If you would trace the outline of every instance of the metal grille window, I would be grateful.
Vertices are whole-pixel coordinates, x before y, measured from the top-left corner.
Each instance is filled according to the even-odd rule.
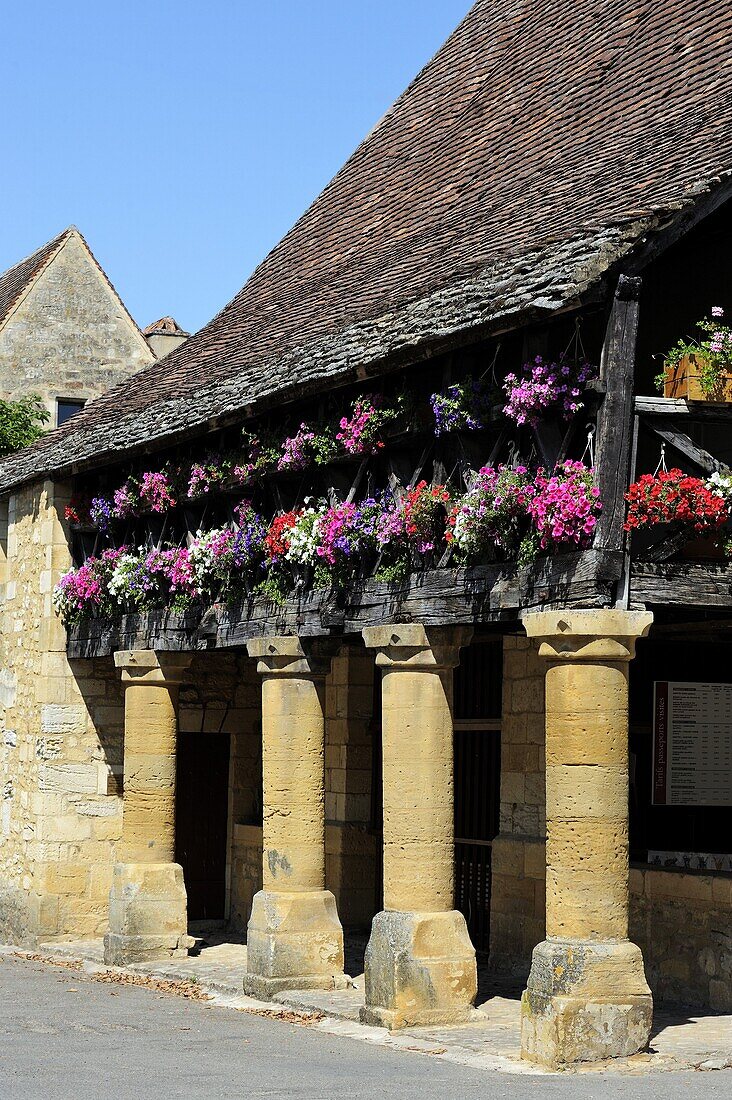
[[[454,675],[455,821],[455,906],[465,915],[472,941],[478,951],[487,951],[489,946],[490,914],[491,844],[499,829],[500,741],[502,697],[502,638],[479,639],[462,651],[461,662]]]

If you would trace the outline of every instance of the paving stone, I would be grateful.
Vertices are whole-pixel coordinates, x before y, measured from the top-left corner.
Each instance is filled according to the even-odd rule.
[[[275,996],[276,1005],[326,1017],[315,1026],[328,1034],[346,1034],[355,1039],[428,1054],[491,1071],[539,1075],[549,1072],[520,1059],[520,996],[514,980],[498,978],[481,969],[481,987],[490,991],[481,1001],[468,1024],[450,1027],[413,1028],[390,1033],[384,1029],[361,1025],[358,1021],[363,998],[363,976],[358,973],[349,989],[337,991],[287,991]],[[579,1066],[564,1072],[633,1075],[645,1075],[679,1070],[720,1071],[729,1074],[732,1095],[732,1015],[692,1016],[682,1011],[656,1010],[650,1052],[629,1058]],[[246,945],[244,940],[221,932],[197,938],[194,953],[187,958],[163,963],[139,964],[128,970],[170,980],[193,981],[216,994],[215,1000],[249,1011],[278,1010],[272,1002],[265,1005],[243,996],[242,983],[246,967]],[[101,938],[80,941],[42,945],[41,950],[53,956],[86,960],[90,968],[103,968],[103,948]],[[347,956],[358,963],[365,940],[356,936],[353,944],[346,945]]]

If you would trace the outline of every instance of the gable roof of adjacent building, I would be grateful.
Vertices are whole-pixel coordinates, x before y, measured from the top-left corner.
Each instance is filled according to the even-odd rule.
[[[14,310],[41,273],[63,245],[72,231],[70,227],[27,257],[0,274],[0,329],[4,326]]]
[[[31,478],[103,463],[138,448],[164,445],[326,386],[338,385],[445,348],[452,341],[515,326],[581,303],[635,254],[692,221],[703,202],[709,211],[732,191],[732,9],[707,0],[640,0],[629,8],[604,0],[478,0],[453,34],[381,120],[302,217],[252,274],[241,291],[210,323],[169,355],[87,406],[82,413],[0,467],[0,491]]]
[[[38,281],[43,273],[70,240],[77,240],[91,263],[96,269],[147,352],[150,351],[139,327],[130,314],[116,289],[96,258],[84,236],[77,227],[72,225],[27,257],[0,274],[0,332],[5,327],[16,309]]]

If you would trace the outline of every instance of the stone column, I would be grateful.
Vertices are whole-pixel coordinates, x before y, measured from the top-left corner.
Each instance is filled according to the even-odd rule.
[[[646,635],[652,622],[651,613],[614,610],[527,613],[522,620],[529,637],[539,639],[539,655],[549,661],[546,676],[546,766],[547,832],[546,939],[534,949],[529,979],[522,1000],[522,1056],[551,1066],[631,1055],[647,1047],[652,1018],[652,1001],[639,948],[628,941],[629,866],[628,845],[628,664],[634,655],[636,638]]]
[[[262,680],[263,794],[263,890],[254,896],[247,936],[247,972],[243,986],[249,994],[268,998],[282,989],[331,989],[345,986],[343,936],[333,894],[325,888],[325,827],[324,800],[325,680],[333,654],[327,643],[287,636],[258,639],[248,643],[248,652],[257,659]]]
[[[463,915],[454,910],[454,811],[452,671],[459,659],[459,648],[469,642],[471,630],[463,628],[426,628],[419,624],[399,624],[364,629],[366,646],[377,649],[376,664],[382,669],[382,702],[384,849],[384,911],[374,917],[365,963],[365,1005],[360,1016],[364,1022],[395,1029],[410,1026],[461,1022],[468,1019],[477,989],[475,953]]]
[[[125,693],[124,774],[123,820],[119,862],[114,864],[109,913],[109,931],[104,940],[104,961],[114,965],[188,955],[187,901],[181,865],[175,863],[175,811],[178,692],[181,678],[191,659],[189,654],[125,651],[115,653],[115,665],[121,669]]]

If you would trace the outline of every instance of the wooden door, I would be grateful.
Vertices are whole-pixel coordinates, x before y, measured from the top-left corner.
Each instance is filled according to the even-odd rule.
[[[176,827],[176,860],[182,865],[188,900],[188,918],[192,921],[225,919],[230,737],[223,734],[179,733],[177,756]]]

